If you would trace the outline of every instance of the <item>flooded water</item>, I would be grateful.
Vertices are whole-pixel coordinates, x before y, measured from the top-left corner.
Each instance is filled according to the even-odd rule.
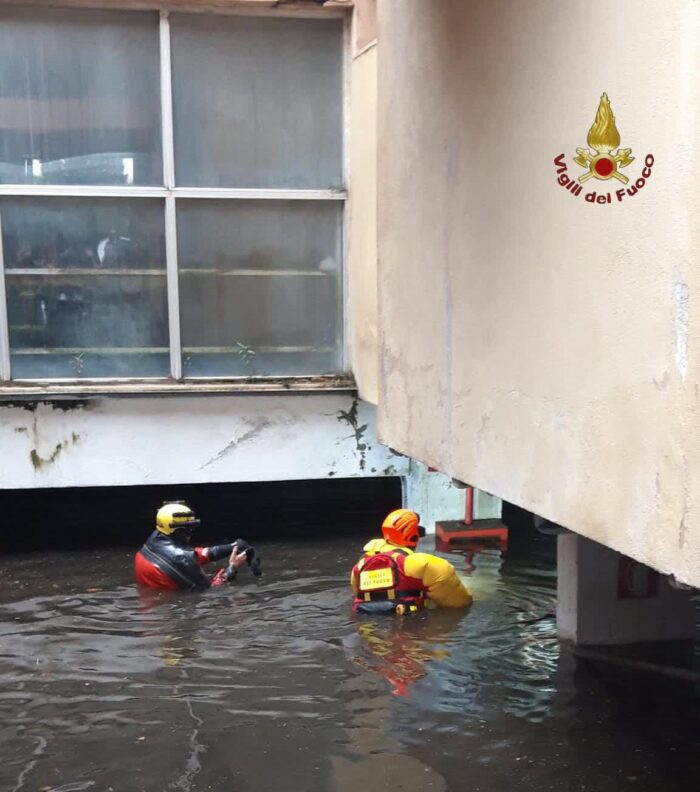
[[[509,553],[485,552],[472,559],[450,556],[475,590],[475,605],[467,612],[433,611],[399,619],[353,618],[347,576],[364,540],[355,538],[299,544],[272,542],[261,546],[266,574],[259,582],[243,572],[234,586],[199,594],[158,593],[141,597],[132,582],[132,549],[3,556],[0,565],[0,790],[39,792],[159,792],[164,791],[374,792],[380,790],[538,790],[645,791],[696,790],[700,779],[700,724],[698,688],[692,684],[576,659],[555,640],[554,542],[538,535]]]

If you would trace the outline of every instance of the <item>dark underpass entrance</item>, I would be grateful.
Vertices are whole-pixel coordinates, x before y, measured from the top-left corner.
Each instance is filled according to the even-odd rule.
[[[185,500],[203,522],[197,538],[203,541],[231,536],[255,537],[256,541],[275,538],[290,539],[377,531],[384,516],[401,505],[402,494],[400,478],[386,477],[239,483],[153,485],[133,487],[67,488],[0,491],[0,512],[4,517],[0,535],[0,552],[140,544],[154,527],[156,510],[166,500]]]

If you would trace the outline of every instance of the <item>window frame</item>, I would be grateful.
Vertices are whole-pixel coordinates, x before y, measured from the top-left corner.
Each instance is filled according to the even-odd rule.
[[[321,9],[283,9],[247,8],[236,5],[203,8],[188,4],[169,9],[165,3],[133,3],[123,0],[117,9],[110,3],[111,10],[155,12],[159,14],[160,107],[163,175],[163,186],[127,186],[0,184],[0,197],[133,198],[157,198],[163,201],[170,371],[169,377],[137,378],[105,378],[11,379],[11,356],[2,233],[2,214],[0,209],[0,396],[22,396],[93,394],[100,395],[138,393],[166,394],[241,391],[286,391],[353,390],[355,382],[347,371],[348,353],[347,313],[348,189],[348,149],[347,145],[350,18],[348,7]],[[341,161],[343,187],[339,189],[235,188],[177,187],[175,175],[174,127],[170,13],[307,18],[337,18],[343,19],[341,66],[341,97],[342,119]],[[333,374],[241,377],[236,376],[184,377],[182,367],[183,353],[181,339],[177,231],[177,199],[303,201],[341,201],[340,253],[341,329],[340,372]],[[40,3],[31,0],[26,5],[80,9],[104,9],[106,4],[66,0]],[[12,0],[0,0],[0,5],[25,5]]]

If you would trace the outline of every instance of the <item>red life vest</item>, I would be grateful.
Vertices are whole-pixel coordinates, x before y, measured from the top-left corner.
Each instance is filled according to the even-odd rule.
[[[405,559],[408,553],[404,550],[398,548],[390,551],[365,554],[352,570],[359,588],[353,606],[356,610],[362,603],[387,601],[412,608],[425,606],[427,590],[420,579],[407,576],[405,569]]]

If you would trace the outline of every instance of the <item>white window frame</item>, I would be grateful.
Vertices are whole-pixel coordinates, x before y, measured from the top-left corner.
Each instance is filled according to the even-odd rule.
[[[341,84],[343,121],[341,142],[343,190],[176,187],[175,173],[170,12],[166,3],[137,4],[138,11],[159,11],[159,48],[161,107],[163,186],[146,187],[132,186],[0,184],[0,197],[55,197],[160,198],[164,204],[164,219],[170,366],[170,378],[111,378],[11,379],[11,362],[2,237],[2,216],[0,212],[0,395],[83,394],[141,392],[150,393],[205,392],[291,390],[353,390],[354,382],[347,370],[347,273],[346,269],[348,240],[347,218],[348,176],[347,143],[350,18],[346,9],[281,9],[245,8],[234,5],[203,9],[193,5],[175,9],[172,13],[209,13],[230,15],[308,18],[340,18],[344,19]],[[177,199],[305,201],[342,201],[341,228],[341,373],[333,375],[298,375],[251,377],[229,376],[183,377],[180,317],[176,205]],[[46,0],[38,5],[71,8],[114,9],[113,4],[76,2],[72,0]],[[0,5],[25,5],[24,0],[0,0]],[[137,10],[128,0],[123,0],[118,10]]]

